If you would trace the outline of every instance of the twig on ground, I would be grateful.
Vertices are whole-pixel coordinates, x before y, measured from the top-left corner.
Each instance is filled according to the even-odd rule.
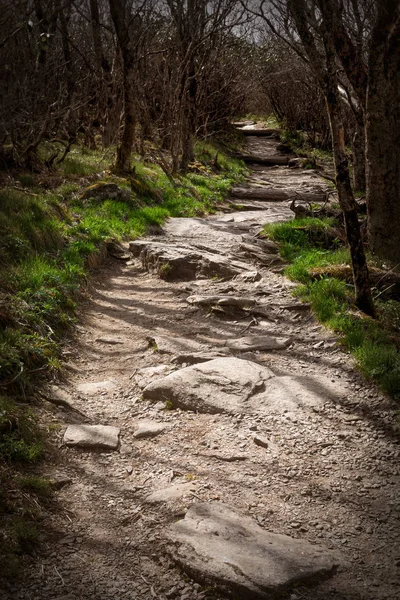
[[[65,586],[65,582],[62,576],[58,570],[56,566],[54,566],[54,570],[57,575],[60,579],[62,583],[63,586]]]
[[[254,317],[252,317],[252,319],[244,329],[239,332],[241,334],[245,332],[254,324],[254,325],[258,325],[258,320]]]

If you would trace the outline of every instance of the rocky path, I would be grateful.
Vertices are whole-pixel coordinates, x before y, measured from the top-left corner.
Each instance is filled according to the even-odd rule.
[[[125,263],[111,259],[100,275],[80,320],[78,345],[66,350],[66,380],[49,391],[54,398],[75,408],[48,412],[44,417],[58,436],[59,448],[47,470],[58,476],[57,508],[48,517],[40,554],[28,561],[26,581],[0,596],[17,600],[122,600],[226,598],[270,598],[280,594],[291,600],[393,600],[400,597],[399,454],[396,409],[355,372],[350,358],[339,348],[331,334],[317,324],[308,310],[290,295],[294,285],[280,275],[282,265],[274,245],[256,236],[264,223],[292,218],[286,202],[248,198],[248,190],[229,199],[230,211],[203,219],[171,219],[163,235],[131,243],[132,260]],[[247,184],[252,189],[278,189],[325,195],[326,185],[315,172],[257,163]],[[249,136],[248,154],[278,155],[277,140]]]

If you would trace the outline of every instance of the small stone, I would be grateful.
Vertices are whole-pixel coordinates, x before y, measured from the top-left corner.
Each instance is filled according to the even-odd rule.
[[[316,349],[322,348],[324,345],[324,340],[321,341],[313,345],[313,348]]]
[[[267,439],[257,435],[256,434],[253,438],[254,443],[259,446],[261,447],[268,448],[269,446],[269,442]]]
[[[152,438],[157,436],[165,430],[165,425],[148,420],[138,421],[138,426],[133,435],[137,439],[148,438]]]

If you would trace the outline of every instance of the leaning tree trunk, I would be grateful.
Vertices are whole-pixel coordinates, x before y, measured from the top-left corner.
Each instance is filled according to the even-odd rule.
[[[369,82],[367,94],[366,128],[367,144],[367,200],[369,224],[369,237],[371,248],[378,256],[400,264],[399,226],[400,222],[400,162],[399,158],[400,136],[400,116],[398,108],[400,101],[400,59],[399,24],[397,24],[397,40],[391,40],[389,26],[386,35],[384,30],[387,24],[381,29],[377,28],[371,42],[369,69]]]
[[[340,206],[343,212],[346,234],[351,256],[355,290],[356,304],[362,311],[371,316],[375,316],[374,304],[372,298],[368,267],[357,212],[357,206],[352,189],[347,156],[345,146],[345,133],[343,121],[341,100],[338,85],[336,64],[333,46],[328,37],[325,41],[327,57],[327,68],[325,80],[326,84],[326,101],[331,131],[333,152],[336,176],[336,184]]]
[[[369,274],[357,212],[357,205],[353,194],[344,140],[344,129],[338,114],[336,102],[332,102],[332,96],[327,94],[327,104],[332,136],[337,188],[340,206],[343,212],[347,239],[351,256],[355,289],[356,305],[364,312],[372,316],[375,314],[370,285]]]

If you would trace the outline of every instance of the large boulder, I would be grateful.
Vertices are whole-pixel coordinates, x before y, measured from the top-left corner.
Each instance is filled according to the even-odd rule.
[[[208,413],[218,413],[225,412],[233,414],[247,413],[256,414],[280,414],[288,412],[306,411],[310,409],[317,410],[330,400],[336,401],[345,393],[344,387],[324,376],[276,375],[268,368],[251,361],[232,357],[222,357],[183,368],[152,382],[143,389],[143,398],[155,401],[168,401],[178,408]]]
[[[158,401],[170,401],[175,407],[203,412],[217,413],[222,412],[247,412],[249,399],[261,392],[265,387],[265,382],[274,376],[269,369],[252,362],[231,357],[226,358],[220,358],[181,369],[163,378],[150,383],[143,391],[143,398]]]
[[[181,245],[174,245],[165,243],[139,240],[130,243],[129,248],[134,257],[139,257],[144,268],[151,272],[157,273],[162,278],[168,280],[193,280],[199,277],[230,279],[243,272],[248,270],[248,264],[232,260],[217,253],[203,251]]]
[[[173,524],[167,532],[168,539],[174,543],[170,550],[171,557],[192,577],[202,583],[216,584],[225,591],[234,592],[236,598],[271,600],[297,584],[306,584],[333,574],[338,562],[324,547],[312,545],[308,542],[283,535],[267,532],[259,527],[252,519],[237,512],[222,504],[216,503],[199,503],[191,506],[184,519]]]

